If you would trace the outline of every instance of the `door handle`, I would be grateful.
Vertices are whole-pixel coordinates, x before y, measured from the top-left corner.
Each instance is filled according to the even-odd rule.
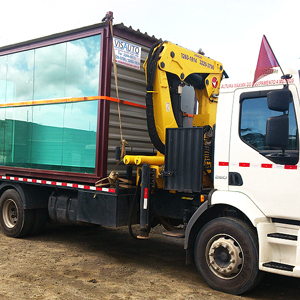
[[[229,185],[236,186],[242,186],[243,184],[243,180],[241,174],[237,172],[229,172]]]

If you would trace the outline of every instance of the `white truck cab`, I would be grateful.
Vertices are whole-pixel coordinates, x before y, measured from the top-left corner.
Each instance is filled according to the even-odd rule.
[[[300,277],[300,253],[299,249],[300,209],[300,202],[298,198],[300,194],[299,135],[298,125],[300,120],[299,95],[299,73],[289,69],[288,73],[294,76],[287,82],[276,73],[267,76],[253,86],[251,80],[237,82],[230,79],[224,79],[221,84],[221,91],[219,99],[216,125],[214,175],[214,186],[216,190],[211,197],[211,205],[226,204],[234,207],[243,212],[249,219],[257,230],[259,249],[259,270],[290,276]],[[288,95],[288,104],[282,105],[281,95]],[[276,99],[269,99],[272,92]]]

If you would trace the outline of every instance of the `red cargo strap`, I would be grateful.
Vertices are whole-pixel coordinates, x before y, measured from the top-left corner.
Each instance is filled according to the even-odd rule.
[[[116,98],[111,97],[107,96],[90,96],[86,97],[82,97],[64,98],[56,99],[36,100],[32,100],[20,102],[8,103],[4,103],[0,104],[0,108],[3,107],[18,107],[34,105],[40,105],[53,104],[64,103],[81,102],[86,101],[101,100],[105,100],[118,103],[118,99]],[[119,99],[119,103],[126,105],[133,106],[133,107],[146,108],[146,106],[132,102]]]

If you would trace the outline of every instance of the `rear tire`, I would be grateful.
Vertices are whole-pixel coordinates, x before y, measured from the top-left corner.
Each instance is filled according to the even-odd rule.
[[[23,201],[20,195],[16,190],[12,189],[7,189],[2,195],[0,199],[0,225],[4,234],[9,237],[21,237],[25,236],[29,234],[32,228],[34,220],[34,210],[25,210],[24,207]]]
[[[195,245],[195,261],[198,270],[208,285],[214,289],[224,292],[238,295],[247,292],[256,286],[262,277],[258,267],[259,262],[258,253],[258,243],[255,231],[246,223],[238,219],[228,218],[224,218],[215,219],[206,224],[198,234]]]

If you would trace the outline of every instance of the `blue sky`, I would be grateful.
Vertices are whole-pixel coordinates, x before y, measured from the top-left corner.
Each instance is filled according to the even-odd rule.
[[[75,1],[55,0],[12,0],[1,3],[0,34],[0,46],[14,43],[101,22],[101,20],[107,11],[114,11],[114,23],[121,23],[155,36],[178,44],[194,51],[202,48],[206,55],[223,63],[225,69],[230,76],[237,76],[242,72],[255,68],[258,56],[262,35],[265,34],[280,64],[295,69],[300,69],[299,8],[299,0],[290,0],[286,1],[278,0],[215,0],[211,1],[197,0],[150,0],[96,0]]]

